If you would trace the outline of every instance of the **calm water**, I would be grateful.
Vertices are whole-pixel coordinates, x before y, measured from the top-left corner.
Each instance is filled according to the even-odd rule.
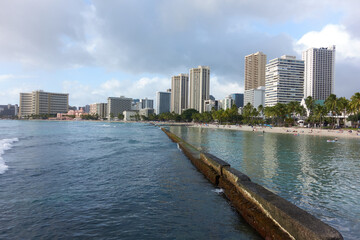
[[[242,220],[225,199],[192,165],[160,129],[144,124],[131,124],[88,122],[1,121],[0,122],[0,239],[132,239],[261,239],[258,235]]]
[[[332,226],[341,232],[345,239],[360,239],[360,139],[341,139],[335,143],[326,143],[327,138],[303,135],[298,136],[282,134],[267,133],[263,134],[259,133],[223,130],[217,129],[213,130],[209,129],[178,127],[171,127],[171,131],[182,137],[194,145],[227,161],[235,168],[245,173],[254,181],[262,185]]]

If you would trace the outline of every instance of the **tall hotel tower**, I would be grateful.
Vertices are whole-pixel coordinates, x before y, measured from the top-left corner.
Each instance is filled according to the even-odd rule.
[[[198,66],[198,68],[194,68],[190,69],[190,102],[189,107],[195,109],[201,113],[205,111],[205,100],[211,99],[209,98],[210,84],[210,68],[207,66]]]
[[[178,114],[181,114],[183,110],[187,109],[188,107],[188,90],[189,78],[188,74],[179,74],[178,76],[174,76],[172,77],[171,90],[171,112],[174,112]]]
[[[261,86],[265,86],[265,72],[266,60],[266,56],[263,52],[258,52],[256,53],[245,56],[245,90],[254,89],[255,89]]]
[[[326,100],[327,97],[334,92],[334,76],[335,54],[335,46],[331,46],[327,48],[311,48],[307,50],[302,53],[302,58],[305,62],[304,83],[304,98],[307,98],[309,96],[316,100]]]
[[[266,75],[265,98],[265,106],[273,106],[279,103],[288,103],[292,101],[296,101],[300,102],[302,100],[304,93],[303,89],[304,79],[304,61],[300,60],[296,60],[295,56],[284,55],[281,58],[277,58],[269,61],[269,62],[266,66]]]

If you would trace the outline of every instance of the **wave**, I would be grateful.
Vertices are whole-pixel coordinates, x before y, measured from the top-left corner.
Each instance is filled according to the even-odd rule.
[[[19,141],[19,139],[17,138],[12,138],[10,139],[4,139],[0,140],[0,174],[3,174],[8,168],[8,167],[5,163],[5,162],[2,157],[2,156],[6,150],[8,150],[12,148],[12,144],[15,142]]]

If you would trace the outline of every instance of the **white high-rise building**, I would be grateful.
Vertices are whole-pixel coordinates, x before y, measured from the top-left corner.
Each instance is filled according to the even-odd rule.
[[[178,114],[181,114],[183,110],[187,109],[188,107],[188,92],[189,78],[188,74],[180,74],[172,77],[171,92],[171,112],[174,112]]]
[[[170,112],[171,96],[171,90],[166,91],[168,92],[156,92],[156,114],[158,114]]]
[[[209,98],[210,88],[210,68],[207,66],[198,66],[198,68],[194,68],[190,69],[190,89],[189,108],[195,109],[201,113],[205,111],[205,100],[211,99]]]
[[[296,60],[295,56],[284,55],[280,58],[270,60],[266,67],[265,95],[265,106],[273,106],[278,103],[282,103],[286,104],[292,101],[296,101],[300,102],[303,97],[304,93],[303,89],[304,85],[304,61],[300,60]]]
[[[253,89],[245,90],[244,97],[244,106],[248,103],[250,103],[253,107],[258,108],[259,105],[265,106],[265,88],[264,86],[260,86],[259,88]]]
[[[302,53],[302,58],[305,64],[304,73],[304,98],[307,98],[309,96],[316,100],[326,100],[327,97],[334,92],[334,78],[335,56],[335,46],[331,46],[326,48],[311,48],[307,50]]]
[[[234,105],[234,100],[231,96],[230,94],[229,96],[225,97],[222,101],[222,107],[224,110],[229,109]]]

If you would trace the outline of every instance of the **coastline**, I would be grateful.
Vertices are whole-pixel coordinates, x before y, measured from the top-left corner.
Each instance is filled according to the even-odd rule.
[[[320,129],[293,127],[274,127],[260,126],[256,126],[250,127],[252,126],[238,125],[228,125],[206,124],[198,124],[196,123],[189,127],[203,128],[214,129],[219,129],[239,131],[250,131],[262,133],[277,133],[297,135],[307,135],[318,136],[344,138],[355,138],[360,139],[360,134],[359,132],[352,130],[350,133],[349,130],[337,129]]]

